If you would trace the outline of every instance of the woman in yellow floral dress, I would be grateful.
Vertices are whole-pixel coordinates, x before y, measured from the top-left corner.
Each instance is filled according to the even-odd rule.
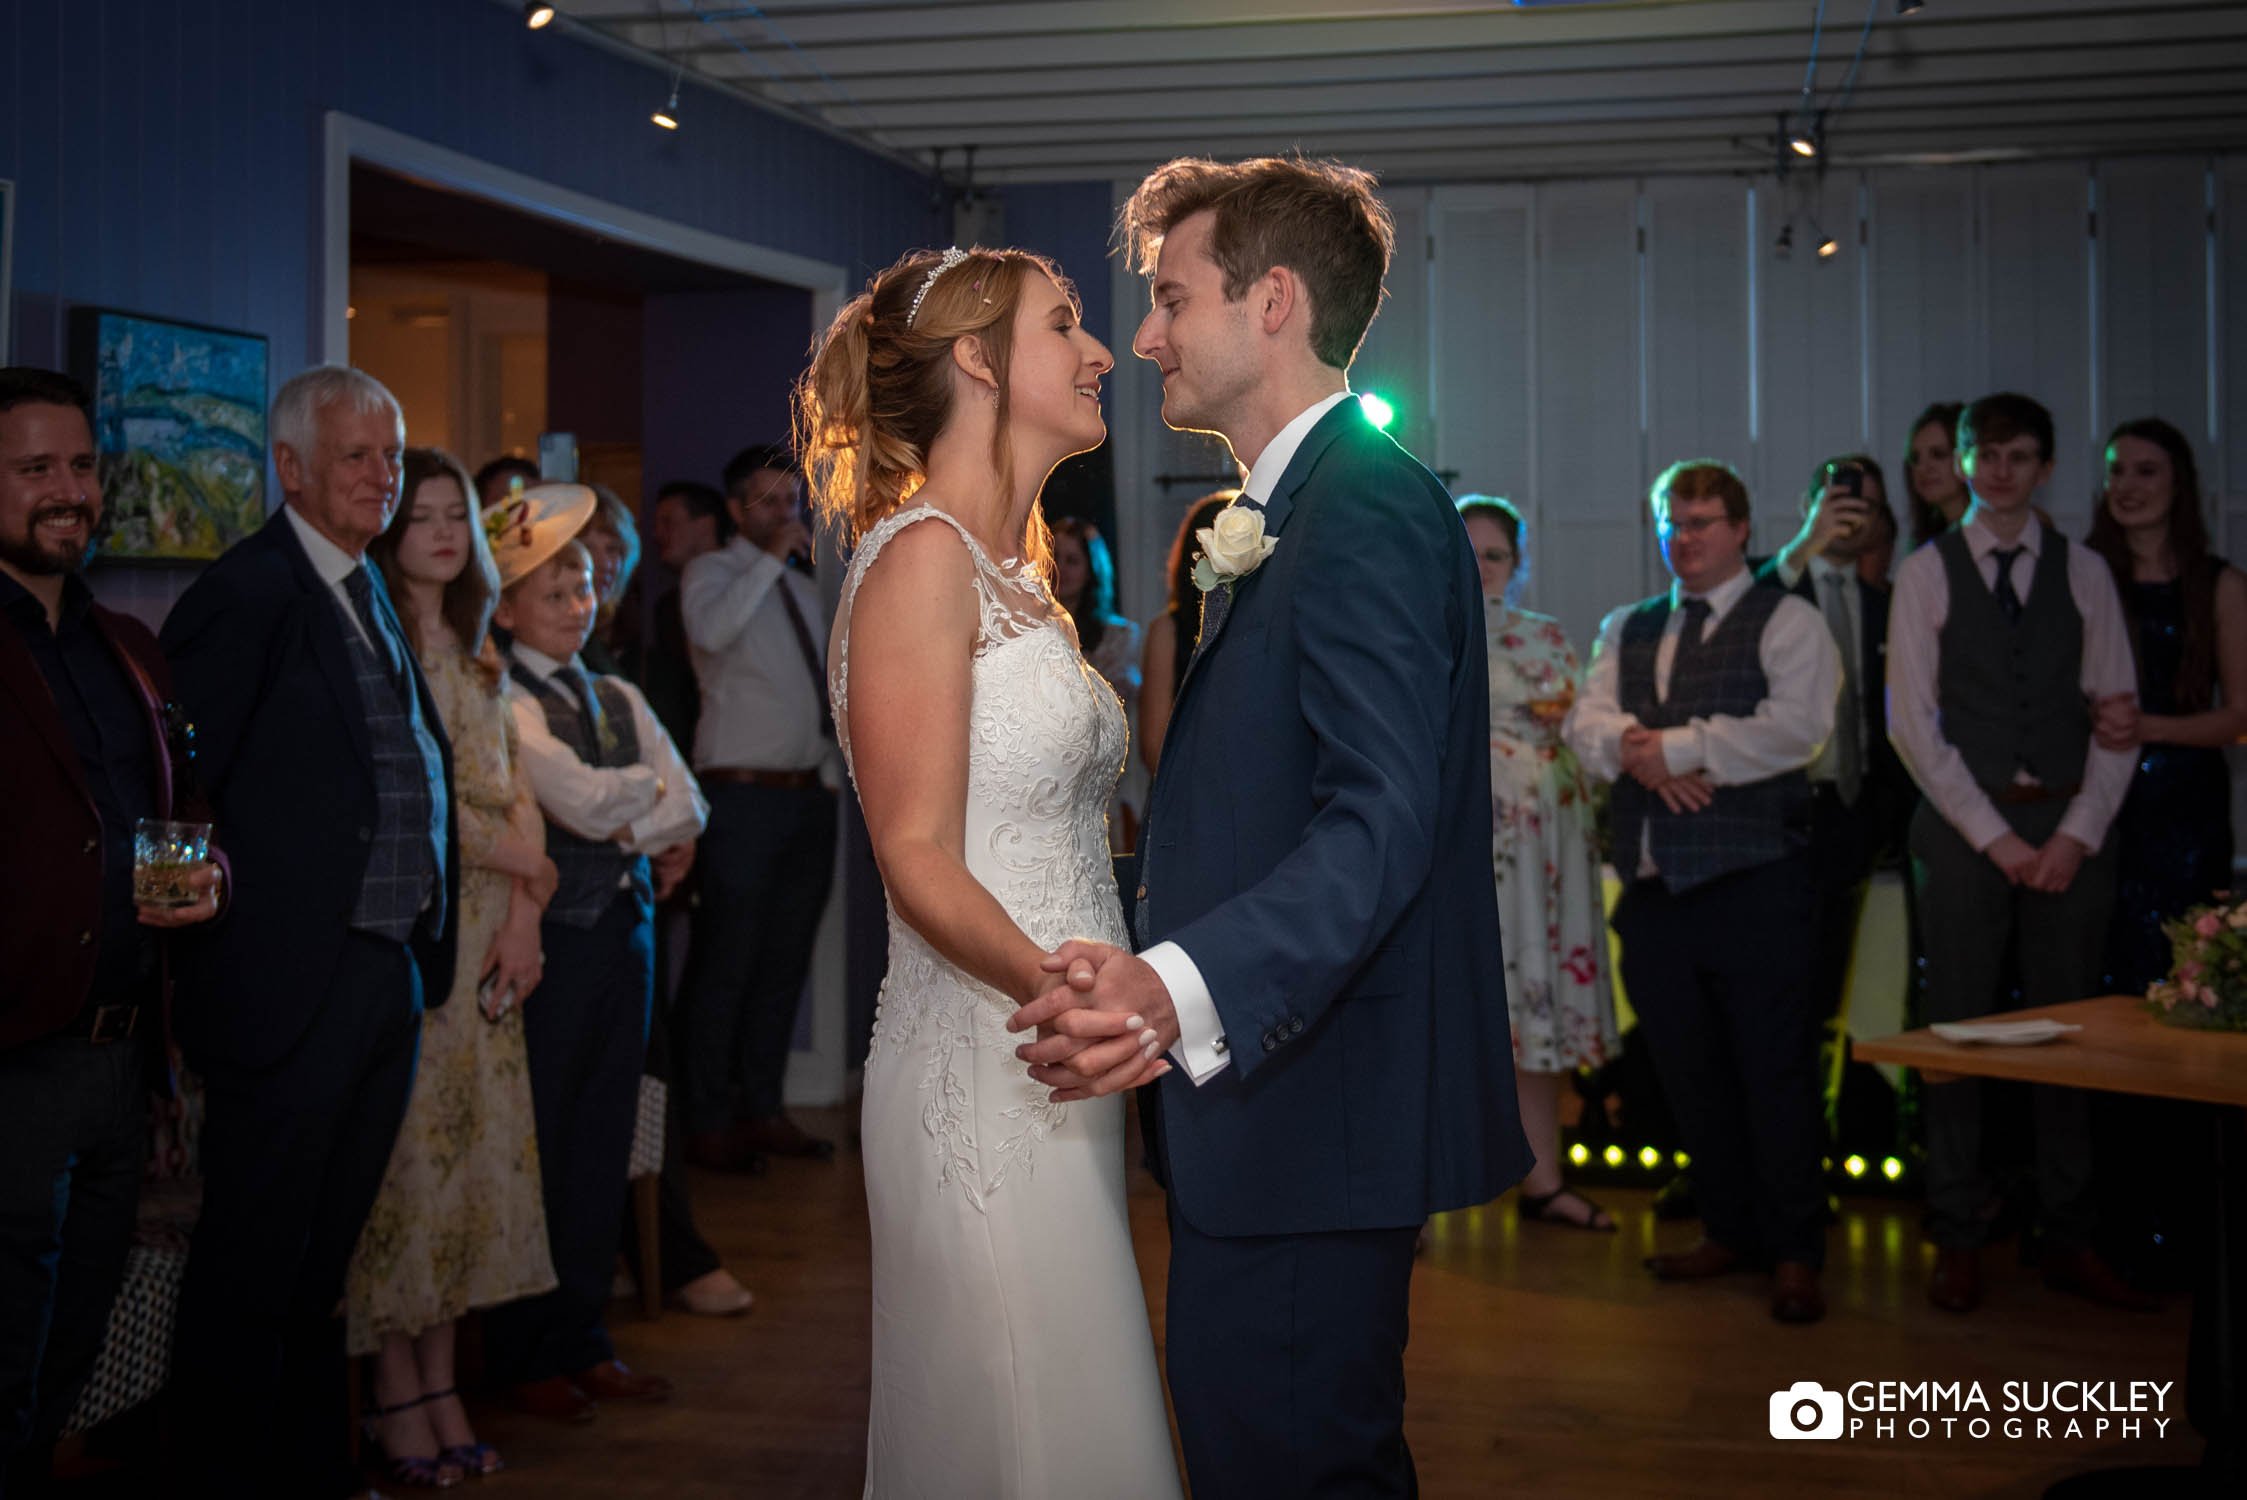
[[[390,526],[370,547],[411,636],[452,746],[461,869],[455,977],[447,1003],[426,1010],[414,1087],[385,1178],[350,1265],[346,1301],[348,1345],[353,1356],[374,1354],[372,1427],[393,1484],[437,1489],[501,1466],[497,1452],[477,1441],[453,1384],[454,1323],[463,1313],[545,1291],[557,1283],[549,1255],[520,1005],[539,981],[539,917],[556,879],[544,849],[543,822],[515,753],[500,661],[486,634],[499,579],[459,461],[437,450],[412,449],[404,457],[401,505]]]
[[[1564,1185],[1559,1150],[1558,1106],[1562,1082],[1575,1069],[1601,1066],[1615,1053],[1618,1036],[1593,816],[1581,770],[1559,736],[1579,675],[1579,661],[1558,621],[1513,606],[1521,577],[1526,531],[1518,512],[1505,500],[1469,495],[1458,502],[1482,575],[1485,597],[1494,824],[1493,853],[1522,1121],[1537,1161],[1521,1185],[1521,1218],[1603,1232],[1616,1226],[1602,1208]]]

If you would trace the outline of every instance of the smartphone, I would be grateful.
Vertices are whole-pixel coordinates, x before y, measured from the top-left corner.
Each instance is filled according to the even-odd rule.
[[[538,464],[542,480],[572,482],[578,480],[579,458],[577,441],[573,433],[563,432],[542,433],[538,440]]]
[[[1862,498],[1865,470],[1861,464],[1847,463],[1835,467],[1829,473],[1826,490],[1829,495]]]

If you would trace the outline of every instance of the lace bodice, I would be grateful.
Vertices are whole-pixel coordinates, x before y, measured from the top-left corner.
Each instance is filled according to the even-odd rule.
[[[849,701],[852,614],[859,585],[888,542],[910,525],[934,520],[955,530],[971,555],[980,610],[972,673],[964,858],[969,871],[1035,944],[1049,949],[1074,936],[1121,944],[1127,941],[1110,861],[1106,814],[1127,755],[1126,720],[1115,695],[1086,663],[1068,626],[1033,567],[994,561],[961,522],[935,507],[921,505],[883,520],[858,546],[843,586],[829,685],[839,743],[855,780]],[[1063,1116],[1011,1055],[1020,1038],[1004,1031],[1012,1000],[955,968],[898,917],[892,904],[889,957],[867,1077],[919,1060],[925,1124],[936,1143],[945,1182],[958,1182],[978,1204],[1013,1171],[1027,1171],[1032,1146]],[[960,1072],[968,1049],[1006,1060],[1004,1100],[967,1089]]]

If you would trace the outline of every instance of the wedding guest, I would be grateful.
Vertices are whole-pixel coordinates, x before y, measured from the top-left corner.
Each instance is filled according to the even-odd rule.
[[[679,1007],[689,1056],[683,1083],[689,1161],[720,1170],[754,1170],[767,1155],[831,1158],[834,1143],[810,1135],[783,1111],[783,1083],[818,925],[831,886],[837,840],[836,795],[840,772],[825,686],[826,614],[811,568],[813,541],[804,519],[800,473],[784,445],[754,445],[733,457],[723,477],[735,537],[687,566],[681,585],[682,616],[703,698],[693,760],[713,802],[701,866],[701,893]]]
[[[1187,509],[1167,554],[1165,575],[1168,581],[1165,610],[1146,625],[1142,655],[1138,754],[1150,775],[1155,771],[1173,705],[1196,645],[1201,611],[1201,592],[1192,581],[1194,561],[1201,549],[1196,535],[1239,495],[1238,489],[1223,489],[1201,497]]]
[[[546,822],[546,845],[561,881],[543,916],[541,940],[547,968],[525,1028],[550,1250],[559,1285],[540,1296],[495,1308],[485,1317],[487,1361],[520,1410],[563,1421],[587,1421],[602,1400],[661,1400],[672,1392],[667,1379],[631,1370],[616,1358],[603,1323],[622,1218],[622,1192],[635,1123],[652,993],[652,904],[685,877],[706,812],[698,787],[636,690],[619,678],[586,672],[577,655],[591,634],[597,609],[591,555],[578,537],[599,503],[584,485],[534,485],[489,518],[502,592],[495,618],[513,634],[508,656],[519,751]]]
[[[180,1296],[171,1374],[189,1492],[265,1492],[296,1497],[355,1491],[336,1416],[345,1392],[342,1326],[336,1315],[351,1254],[385,1171],[410,1091],[424,1007],[445,1002],[456,966],[458,857],[450,751],[440,713],[378,570],[363,559],[396,506],[404,435],[399,404],[380,383],[357,369],[324,365],[291,378],[275,397],[270,427],[283,508],[199,575],[171,611],[161,635],[186,712],[196,727],[197,764],[231,860],[228,916],[177,946],[175,1024],[188,1061],[204,1079],[203,1201]],[[245,1467],[243,1413],[257,1413],[256,1464]]]
[[[1964,407],[1958,402],[1935,402],[1926,407],[1912,423],[1904,466],[1905,505],[1911,522],[1911,548],[1917,549],[1959,521],[1968,508],[1970,496],[1955,461],[1956,426]]]
[[[2170,946],[2160,924],[2232,887],[2231,781],[2224,749],[2247,734],[2247,575],[2211,552],[2195,459],[2188,439],[2165,420],[2147,418],[2118,425],[2105,446],[2106,482],[2086,545],[2106,561],[2119,590],[2137,664],[2138,700],[2097,737],[2102,748],[2135,753],[2137,766],[2117,820],[2117,895],[2105,953],[2106,988],[2137,994],[2171,969]]]
[[[224,897],[219,865],[207,859],[190,870],[183,905],[145,904],[135,894],[135,824],[142,819],[204,819],[167,731],[168,668],[145,625],[96,603],[81,571],[102,525],[103,503],[86,391],[68,376],[29,367],[0,368],[0,786],[0,866],[7,893],[0,910],[0,1139],[6,1142],[0,1194],[0,1495],[45,1492],[55,1438],[69,1419],[101,1348],[131,1239],[148,1137],[148,1092],[163,1077],[162,931],[210,921]]]
[[[641,551],[638,529],[629,508],[615,490],[600,484],[590,484],[598,503],[594,514],[579,536],[592,559],[597,612],[594,630],[582,653],[588,671],[601,675],[623,675],[617,647],[620,610],[626,589],[637,569]]]
[[[2004,392],[1975,401],[1959,417],[1957,465],[1973,496],[1963,521],[1902,562],[1890,613],[1888,693],[1890,736],[1924,795],[1909,830],[1915,905],[1926,954],[1925,1005],[1929,1021],[1958,1021],[1988,1012],[2009,945],[2018,943],[2022,1003],[2039,1007],[2097,994],[2113,898],[2115,857],[2108,831],[2130,781],[2131,756],[2093,744],[2093,701],[2136,691],[2129,636],[2111,571],[2096,551],[2072,546],[2033,512],[2034,497],[2051,472],[2054,437],[2050,413],[2028,397]],[[2039,1085],[2031,1091],[2045,1278],[2050,1285],[2112,1306],[2142,1307],[2149,1301],[2120,1280],[2092,1248],[2091,1163],[2087,1106],[2082,1092]],[[1947,1311],[1970,1312],[1982,1298],[1979,1248],[1988,1233],[1979,1160],[1983,1120],[1980,1084],[1960,1079],[1924,1091],[1929,1229],[1939,1248],[1928,1296]]]
[[[1746,487],[1729,467],[1707,460],[1672,464],[1651,492],[1662,554],[1675,580],[1670,590],[1606,616],[1583,691],[1564,723],[1563,737],[1593,775],[1611,781],[1615,862],[1631,874],[1612,921],[1623,944],[1622,977],[1692,1162],[1693,1190],[1706,1236],[1689,1249],[1655,1254],[1646,1264],[1659,1280],[1702,1279],[1765,1263],[1774,1268],[1771,1314],[1784,1323],[1814,1322],[1825,1314],[1819,1275],[1824,1256],[1816,1010],[1808,997],[1812,911],[1807,849],[1812,799],[1807,770],[1832,732],[1841,671],[1839,654],[1813,605],[1753,576],[1744,559],[1751,511]]]
[[[664,1146],[657,1200],[657,1236],[660,1291],[671,1305],[697,1315],[732,1316],[748,1312],[754,1297],[724,1268],[695,1223],[685,1168],[677,1095],[672,1041],[670,945],[664,909],[655,917],[655,999],[649,1010],[646,1072],[666,1084]],[[605,486],[594,484],[597,508],[580,537],[593,559],[593,583],[598,602],[594,632],[579,655],[587,670],[596,675],[629,676],[619,669],[624,653],[614,648],[629,618],[622,604],[636,578],[640,552],[637,528],[620,496]],[[641,1243],[628,1211],[621,1249],[634,1278],[650,1273],[640,1258]],[[682,879],[662,905],[681,916],[689,899],[690,883]]]
[[[541,981],[540,915],[559,882],[506,705],[502,662],[487,633],[499,580],[462,465],[440,449],[407,449],[402,462],[402,499],[388,528],[369,545],[434,698],[454,756],[453,812],[460,844],[459,952],[448,1003],[424,1012],[414,1085],[390,1162],[345,1278],[347,1351],[373,1357],[371,1429],[391,1481],[425,1489],[501,1468],[499,1453],[477,1440],[457,1390],[454,1360],[456,1322],[463,1313],[546,1291],[556,1284],[549,1252],[521,1007]]]
[[[720,548],[732,533],[724,497],[715,487],[692,480],[672,480],[657,491],[650,536],[658,561],[673,581],[654,600],[649,636],[641,642],[635,660],[627,662],[627,675],[633,675],[675,744],[693,746],[700,716],[700,692],[685,631],[678,580],[692,561]],[[643,573],[637,581],[644,584],[650,575]]]
[[[510,495],[540,482],[541,474],[538,465],[529,459],[510,454],[504,454],[490,460],[475,472],[475,485],[480,511],[488,510]]]
[[[1877,517],[1889,514],[1882,467],[1867,454],[1843,454],[1818,466],[1803,497],[1801,530],[1756,572],[1818,609],[1839,653],[1842,677],[1833,733],[1807,769],[1813,795],[1809,850],[1816,913],[1811,988],[1819,1016],[1830,1024],[1840,1022],[1860,909],[1877,859],[1886,850],[1900,846],[1917,792],[1887,739],[1885,695],[1889,597],[1885,587],[1865,584],[1856,566],[1877,534]],[[1847,1032],[1838,1027],[1832,1039],[1839,1046]]]
[[[1588,784],[1559,732],[1575,696],[1579,661],[1558,620],[1519,608],[1514,601],[1526,574],[1526,530],[1518,511],[1504,499],[1470,494],[1456,502],[1478,561],[1484,594],[1488,665],[1494,861],[1506,972],[1520,1114],[1536,1163],[1520,1185],[1520,1218],[1596,1231],[1614,1231],[1614,1218],[1562,1180],[1559,1126],[1560,1089],[1571,1072],[1603,1066],[1615,1054],[1618,1039],[1601,875]]]
[[[1141,687],[1141,627],[1116,612],[1114,567],[1111,552],[1096,525],[1080,518],[1066,517],[1052,523],[1054,590],[1058,602],[1072,617],[1086,661],[1116,693],[1130,721],[1136,718]],[[1125,799],[1121,786],[1110,809],[1110,840],[1120,853],[1135,844],[1138,811]]]

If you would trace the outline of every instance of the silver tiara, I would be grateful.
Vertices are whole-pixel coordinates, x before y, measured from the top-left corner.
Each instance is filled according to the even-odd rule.
[[[908,328],[914,324],[923,301],[931,288],[940,276],[969,258],[970,253],[955,245],[947,248],[939,262],[925,277],[912,300],[907,319]]]

